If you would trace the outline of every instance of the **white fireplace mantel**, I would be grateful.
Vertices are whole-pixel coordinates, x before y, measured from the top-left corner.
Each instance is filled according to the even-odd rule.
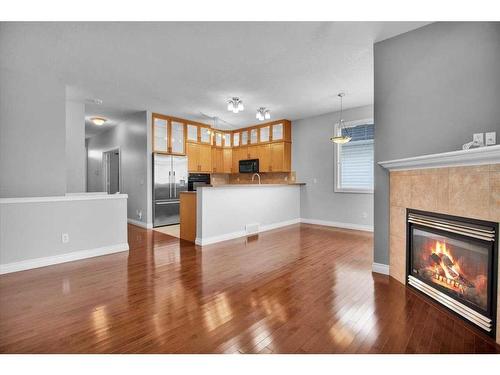
[[[378,162],[379,165],[391,171],[396,170],[407,170],[416,169],[437,168],[459,166],[479,165],[500,163],[500,145],[494,145],[496,146],[491,146],[472,149],[455,151],[435,154],[425,155],[414,157]]]

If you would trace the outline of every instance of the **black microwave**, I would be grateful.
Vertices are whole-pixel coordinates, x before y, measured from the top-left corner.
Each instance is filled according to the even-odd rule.
[[[239,173],[258,173],[259,171],[259,159],[251,159],[249,160],[240,160],[239,163]]]

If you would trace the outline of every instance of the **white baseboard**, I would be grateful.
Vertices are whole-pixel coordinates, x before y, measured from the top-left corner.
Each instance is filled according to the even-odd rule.
[[[380,263],[375,263],[375,261],[372,265],[372,271],[376,273],[387,275],[389,275],[390,268],[389,265],[382,264]]]
[[[147,229],[152,229],[152,223],[146,223],[136,220],[128,218],[127,221],[130,224],[134,225]]]
[[[246,230],[240,230],[242,231],[237,231],[221,235],[215,236],[210,237],[202,239],[198,237],[195,240],[195,244],[202,246],[216,243],[228,240],[247,236]],[[274,223],[266,225],[260,226],[259,233],[279,228],[290,225],[300,223],[300,218],[295,219]]]
[[[39,258],[4,264],[0,264],[0,274],[4,274],[42,267],[78,260],[100,256],[120,252],[129,250],[128,242],[115,245],[108,246],[92,249],[79,251],[47,257]]]
[[[305,218],[301,218],[300,221],[302,223],[320,225],[325,226],[336,227],[346,229],[360,230],[363,231],[373,232],[373,226],[367,225],[355,224],[329,221],[314,219]]]

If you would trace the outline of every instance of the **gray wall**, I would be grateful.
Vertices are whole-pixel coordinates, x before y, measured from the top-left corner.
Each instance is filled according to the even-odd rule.
[[[292,122],[292,170],[296,171],[297,181],[307,183],[301,190],[301,217],[305,218],[365,226],[369,227],[373,226],[373,194],[334,193],[334,147],[330,139],[333,134],[333,125],[338,121],[339,115],[337,111],[323,115],[300,120]],[[359,120],[373,118],[373,106],[364,106],[344,111],[343,118],[347,121]]]
[[[85,107],[84,103],[71,100],[66,100],[66,185],[66,192],[73,193],[86,191],[86,169],[85,130]]]
[[[147,112],[143,111],[129,116],[127,120],[104,132],[93,137],[88,140],[88,157],[87,161],[88,175],[88,192],[105,191],[102,166],[102,152],[120,147],[121,157],[122,187],[121,193],[128,194],[128,218],[129,218],[147,223],[148,211],[152,208],[147,199],[147,173],[148,164],[147,157]],[[140,220],[137,214],[137,210],[142,211],[142,217]]]
[[[443,23],[439,22],[378,43],[374,46],[375,96],[374,110],[375,116],[375,162],[419,155],[457,150],[465,143],[472,140],[473,132],[500,131],[500,23]],[[375,164],[375,238],[374,261],[385,264],[389,262],[388,228],[389,214],[389,195],[388,172]]]
[[[37,264],[36,259],[57,256],[65,256],[72,257],[71,253],[82,251],[93,251],[103,248],[108,249],[117,247],[125,251],[127,242],[126,205],[126,199],[122,197],[117,197],[110,198],[105,196],[101,198],[75,197],[69,200],[40,202],[0,203],[0,273],[3,272],[3,267],[11,263],[34,260],[27,269]],[[69,234],[69,243],[61,243],[61,233]]]
[[[33,76],[28,72],[23,72],[3,67],[9,64],[9,56],[4,54],[1,47],[2,41],[0,35],[0,60],[2,65],[0,72],[0,197],[15,197],[64,195],[66,191],[65,142],[65,86],[57,80],[45,75],[37,75]]]

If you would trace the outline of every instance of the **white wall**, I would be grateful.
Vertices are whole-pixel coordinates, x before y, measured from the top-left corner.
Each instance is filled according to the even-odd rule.
[[[0,199],[0,273],[11,272],[70,260],[74,260],[128,249],[127,238],[126,195],[116,196],[91,196],[53,197],[48,201],[41,198],[33,201],[27,200],[19,202],[14,199]],[[69,237],[69,243],[62,243],[62,233],[67,233]]]
[[[333,134],[333,127],[339,117],[338,111],[324,115],[293,121],[292,126],[292,170],[296,171],[297,181],[306,183],[301,192],[301,218],[322,221],[333,224],[344,224],[348,227],[363,229],[373,229],[373,194],[334,193],[334,165],[335,161],[334,146],[330,139]],[[373,118],[373,106],[364,106],[344,111],[343,115],[344,121],[352,121]]]
[[[66,184],[65,113],[65,86],[57,80],[46,75],[32,75],[28,72],[24,72],[0,67],[0,197],[20,197],[62,195],[66,192]],[[0,47],[0,53],[2,65],[7,65],[8,56],[3,55]]]
[[[65,126],[66,130],[66,192],[72,193],[77,192],[86,192],[86,170],[85,127],[85,108],[84,103],[66,99],[66,112],[65,116],[66,120]]]
[[[152,223],[147,221],[149,211],[151,211],[151,206],[148,202],[148,157],[147,148],[148,144],[147,137],[147,112],[143,111],[129,116],[125,121],[106,131],[96,135],[88,140],[88,157],[87,162],[88,192],[106,191],[104,184],[102,165],[102,153],[113,149],[120,148],[122,193],[128,194],[128,205],[127,214],[128,218],[138,221],[146,225]],[[142,211],[142,218],[136,213]]]
[[[300,217],[300,186],[296,185],[268,186],[240,186],[231,185],[225,186],[199,188],[197,194],[197,242],[203,244],[212,243],[245,235],[245,225],[256,223],[260,224],[261,230],[265,230],[299,221]]]

